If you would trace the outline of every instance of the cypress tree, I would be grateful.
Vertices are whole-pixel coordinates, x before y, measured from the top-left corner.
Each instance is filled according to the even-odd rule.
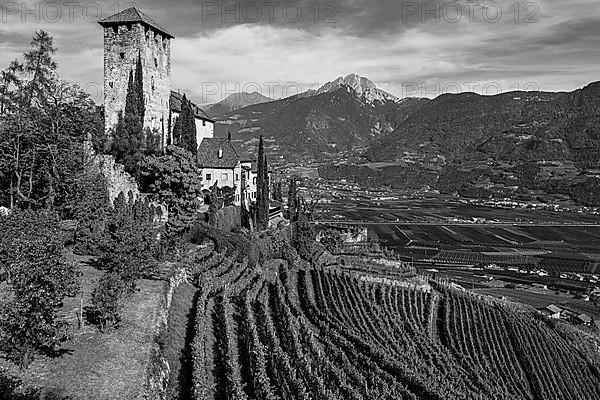
[[[125,170],[137,178],[139,172],[138,165],[143,156],[144,148],[144,143],[143,120],[140,116],[140,111],[139,96],[137,92],[133,71],[130,71],[128,83],[128,89],[126,99],[124,115],[120,113],[114,136],[111,152],[115,156],[115,160],[125,166]]]
[[[172,141],[172,135],[173,133],[172,128],[173,130],[172,123],[172,114],[171,107],[169,107],[168,123],[167,134],[165,144],[166,144],[165,147],[167,147],[173,144]]]
[[[128,85],[127,90],[125,106],[125,115],[129,114],[134,115],[139,115],[139,106],[138,104],[139,100],[139,96],[136,90],[136,83],[133,71],[130,70],[128,81]]]
[[[135,92],[135,96],[137,97],[137,114],[141,120],[143,126],[145,115],[145,100],[144,96],[143,75],[141,56],[141,53],[138,53],[138,58],[136,66],[134,88]]]
[[[268,226],[268,171],[266,163],[266,158],[264,150],[264,144],[262,134],[260,137],[258,153],[257,180],[257,213],[256,220],[258,229],[266,229]]]
[[[265,152],[264,154],[263,169],[264,183],[263,190],[264,194],[264,198],[266,201],[265,208],[266,206],[267,215],[267,219],[268,217],[269,206],[270,194],[270,189],[271,185],[269,177],[269,171],[267,157]]]
[[[290,223],[290,235],[294,243],[296,236],[296,232],[295,225],[298,219],[298,199],[296,183],[296,177],[292,176],[289,184],[288,197],[288,216]]]
[[[175,117],[175,120],[173,130],[173,144],[174,144],[180,147],[183,147],[182,142],[182,122],[181,113],[179,116]]]
[[[180,120],[181,118],[182,140],[181,146],[195,154],[198,146],[196,136],[195,114],[190,101],[188,101],[185,94],[184,95],[182,101],[181,107],[181,111]]]

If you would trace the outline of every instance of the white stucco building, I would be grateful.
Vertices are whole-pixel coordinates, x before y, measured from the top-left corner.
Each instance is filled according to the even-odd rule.
[[[195,114],[196,136],[196,141],[199,145],[204,138],[214,138],[214,128],[215,120],[211,118],[208,114],[198,106],[192,102],[191,104]],[[183,95],[180,93],[172,91],[170,97],[171,125],[171,143],[173,143],[173,139],[172,135],[176,119],[181,115],[181,106]]]
[[[208,189],[216,183],[218,187],[222,188],[227,186],[235,189],[235,205],[241,205],[242,196],[245,196],[245,203],[247,207],[251,202],[256,201],[256,170],[253,171],[252,161],[248,157],[244,155],[237,144],[233,143],[229,138],[203,138],[198,149],[198,164],[201,171],[203,182],[203,189]]]

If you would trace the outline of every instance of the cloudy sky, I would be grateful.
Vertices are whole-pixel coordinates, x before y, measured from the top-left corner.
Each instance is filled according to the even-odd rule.
[[[103,29],[94,22],[134,4],[174,34],[172,87],[188,93],[199,103],[213,102],[239,91],[258,91],[267,96],[278,98],[319,86],[340,76],[355,73],[370,78],[381,88],[400,97],[413,96],[434,97],[444,92],[471,91],[488,95],[517,89],[572,90],[600,79],[600,11],[597,0],[539,0],[535,1],[499,0],[494,2],[430,0],[415,1],[393,0],[306,0],[208,1],[186,0],[122,2],[108,1],[20,1],[12,3],[2,0],[0,28],[0,63],[3,68],[26,50],[35,30],[44,29],[54,35],[60,72],[66,79],[79,82],[98,103],[102,101]]]

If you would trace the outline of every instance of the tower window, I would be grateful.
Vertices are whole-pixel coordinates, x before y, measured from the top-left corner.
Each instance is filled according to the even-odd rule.
[[[151,88],[154,92],[155,88],[155,84],[154,77],[151,77]]]
[[[155,67],[158,67],[158,60],[155,56],[154,61]]]
[[[113,88],[114,84],[112,81],[110,82],[109,83],[109,87],[112,88]]]
[[[120,58],[123,59],[125,58],[125,53],[124,52],[120,52]]]

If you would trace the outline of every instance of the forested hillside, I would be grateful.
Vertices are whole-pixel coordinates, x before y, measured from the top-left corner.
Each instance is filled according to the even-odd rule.
[[[405,150],[414,150],[420,147],[421,151],[436,152],[452,158],[483,157],[523,161],[535,161],[559,159],[568,159],[587,164],[597,162],[598,158],[592,155],[599,146],[599,109],[600,83],[596,82],[570,93],[532,92],[511,92],[493,96],[483,96],[473,93],[449,94],[440,96],[415,112],[395,131],[372,146],[368,154],[374,160],[385,160],[394,159]]]

